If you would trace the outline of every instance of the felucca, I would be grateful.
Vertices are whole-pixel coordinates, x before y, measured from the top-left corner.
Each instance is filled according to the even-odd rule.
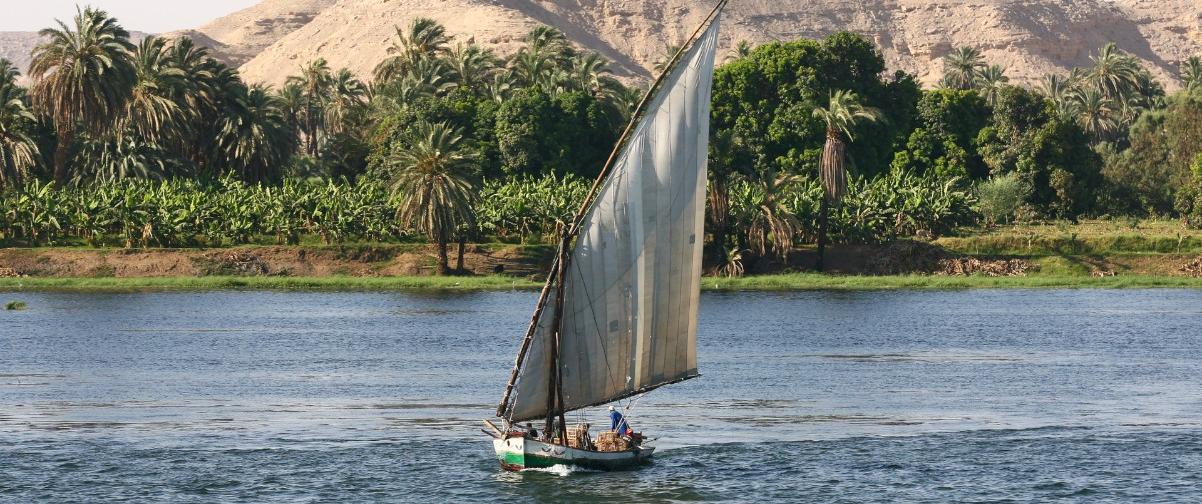
[[[642,435],[603,431],[591,437],[587,424],[566,425],[565,413],[633,398],[659,387],[697,377],[696,339],[702,253],[711,93],[720,14],[727,0],[722,0],[675,56],[644,97],[574,220],[566,224],[556,259],[538,301],[497,412],[503,427],[486,420],[497,456],[505,469],[517,470],[562,464],[601,469],[622,469],[648,462],[654,451]],[[542,434],[528,423],[535,420],[543,420]]]

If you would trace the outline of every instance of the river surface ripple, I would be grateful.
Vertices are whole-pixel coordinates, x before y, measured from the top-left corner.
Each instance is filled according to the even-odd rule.
[[[635,426],[658,437],[656,462],[638,472],[598,473],[567,468],[511,474],[500,471],[479,423],[495,408],[536,294],[532,293],[321,293],[243,292],[87,294],[0,292],[0,301],[24,300],[29,310],[0,313],[0,502],[200,502],[501,501],[646,502],[779,500],[817,502],[1202,502],[1202,290],[987,290],[960,292],[766,293],[704,294],[700,325],[700,378],[647,395],[631,413]],[[596,408],[579,417],[601,424],[606,413]]]

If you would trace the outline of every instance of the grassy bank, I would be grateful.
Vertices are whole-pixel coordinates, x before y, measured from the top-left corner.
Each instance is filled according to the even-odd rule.
[[[537,282],[503,276],[457,277],[155,277],[133,278],[0,278],[0,290],[71,291],[85,292],[226,290],[233,289],[310,291],[411,291],[415,290],[480,291],[535,290],[540,286]],[[951,276],[935,275],[854,276],[797,273],[733,278],[704,277],[701,287],[708,291],[793,291],[816,290],[851,291],[880,290],[951,290],[974,289],[1072,288],[1202,288],[1202,279],[1177,276],[1142,276],[1091,277],[1076,275],[1035,275],[1023,277]]]

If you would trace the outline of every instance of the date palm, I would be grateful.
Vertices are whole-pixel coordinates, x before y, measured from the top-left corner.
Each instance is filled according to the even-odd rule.
[[[1182,64],[1181,71],[1181,78],[1186,89],[1191,92],[1202,90],[1202,58],[1195,56],[1190,58]]]
[[[752,45],[745,40],[741,40],[736,46],[732,54],[728,57],[728,61],[730,60],[741,59],[749,57],[753,49]]]
[[[655,62],[652,69],[657,73],[661,73],[665,71],[682,48],[682,44],[678,43],[672,43],[665,47],[664,51],[661,55]]]
[[[553,91],[560,69],[556,59],[549,53],[525,47],[521,49],[511,57],[509,64],[511,75],[521,85],[527,87],[536,87],[548,92]]]
[[[323,58],[318,58],[301,67],[301,73],[296,76],[290,76],[287,80],[287,84],[295,84],[300,86],[303,100],[302,121],[305,151],[308,155],[316,157],[319,153],[320,143],[320,136],[326,127],[324,110],[329,98],[330,89],[333,82],[333,76],[327,61]]]
[[[30,75],[34,82],[30,95],[34,105],[52,120],[58,140],[54,157],[55,180],[63,184],[69,180],[68,154],[79,127],[95,133],[111,130],[124,108],[136,79],[133,58],[133,46],[129,40],[129,33],[104,11],[89,8],[76,11],[73,28],[58,20],[58,28],[47,28],[38,32],[44,41],[33,50]]]
[[[941,82],[943,86],[954,89],[965,90],[970,90],[975,87],[979,73],[987,66],[979,49],[967,46],[958,48],[943,58],[944,74]]]
[[[150,143],[156,144],[183,134],[182,127],[186,110],[173,100],[188,84],[185,73],[181,69],[174,67],[168,54],[166,40],[152,36],[142,40],[135,52],[135,82],[121,118],[121,132],[135,134]]]
[[[1076,97],[1077,123],[1083,130],[1097,141],[1103,140],[1111,136],[1119,127],[1115,102],[1094,88],[1086,88],[1077,93]]]
[[[26,104],[24,92],[16,83],[16,78],[20,75],[8,60],[0,58],[0,186],[13,182],[17,182],[26,177],[36,165],[40,156],[37,144],[28,133],[28,129],[36,119]]]
[[[1075,116],[1074,87],[1073,83],[1066,77],[1056,74],[1048,74],[1040,81],[1039,90],[1052,103],[1056,113],[1059,117],[1067,119],[1071,118]]]
[[[359,116],[363,113],[368,101],[368,89],[362,82],[357,79],[349,69],[344,68],[335,73],[331,81],[328,102],[326,106],[324,122],[329,135],[338,135],[347,131],[352,118]]]
[[[405,30],[395,26],[396,39],[388,49],[389,57],[378,64],[373,73],[376,83],[382,83],[403,77],[410,67],[419,61],[434,58],[446,54],[451,38],[447,33],[446,28],[435,20],[427,18],[415,18]]]
[[[251,182],[261,182],[276,179],[296,147],[296,138],[291,130],[275,96],[266,88],[256,85],[248,88],[244,86],[231,90],[224,117],[221,121],[217,142],[223,160],[229,168],[239,173],[243,180]]]
[[[979,72],[976,78],[976,88],[985,99],[990,106],[995,106],[1002,91],[1010,80],[1005,74],[1005,69],[997,65],[992,65],[984,68]]]
[[[472,41],[465,44],[458,44],[449,51],[445,59],[451,75],[451,79],[457,86],[474,90],[480,90],[496,70],[498,66],[499,61],[491,50],[480,47]]]
[[[827,107],[814,109],[813,116],[824,122],[826,129],[826,140],[821,159],[820,176],[824,192],[824,196],[820,204],[817,269],[822,272],[826,245],[830,208],[841,201],[847,188],[847,176],[846,169],[847,161],[846,144],[854,140],[852,129],[861,122],[877,122],[883,120],[883,115],[878,109],[864,106],[857,93],[840,90],[832,93]]]
[[[576,52],[565,34],[561,31],[549,26],[543,25],[535,28],[525,36],[526,47],[531,51],[541,53],[552,60],[560,67],[564,67],[570,59],[576,56]]]
[[[428,123],[423,121],[417,124],[407,139],[395,146],[388,163],[392,171],[391,189],[400,201],[397,216],[402,225],[418,230],[437,244],[438,274],[445,275],[449,273],[448,243],[461,231],[476,227],[473,206],[476,190],[472,181],[476,170],[476,155],[463,145],[463,138],[460,132],[444,123]]]
[[[1107,98],[1115,100],[1130,93],[1138,87],[1140,67],[1133,57],[1118,49],[1114,43],[1109,43],[1099,49],[1097,56],[1090,56],[1094,64],[1087,77],[1088,81],[1095,87]]]

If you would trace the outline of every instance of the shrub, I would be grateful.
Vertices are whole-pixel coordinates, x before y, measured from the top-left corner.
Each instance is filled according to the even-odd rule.
[[[987,224],[1007,223],[1013,219],[1027,197],[1029,190],[1016,172],[1012,172],[1001,176],[996,176],[978,185],[977,189],[978,207]]]

